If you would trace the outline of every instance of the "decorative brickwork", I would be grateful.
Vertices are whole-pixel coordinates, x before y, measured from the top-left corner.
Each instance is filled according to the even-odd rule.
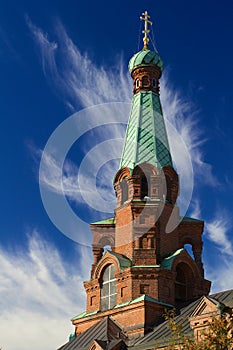
[[[161,321],[165,308],[171,308],[181,302],[186,302],[209,293],[210,282],[204,279],[204,271],[202,261],[202,237],[204,222],[194,219],[180,217],[177,201],[179,190],[179,178],[173,167],[159,95],[159,79],[162,73],[163,63],[158,54],[146,49],[134,55],[129,64],[130,72],[134,82],[134,97],[122,155],[120,168],[114,179],[114,188],[116,195],[116,204],[114,217],[91,224],[91,228],[93,236],[93,260],[90,279],[84,283],[87,295],[86,312],[73,319],[77,335],[84,332],[107,316],[118,322],[128,339],[144,336],[150,329]],[[184,248],[187,243],[192,246],[194,260]],[[111,247],[111,251],[107,251],[103,254],[105,247]],[[98,348],[100,343],[94,345]]]
[[[150,148],[150,158],[153,152],[162,152],[159,157],[166,163],[162,168],[155,166],[156,162],[145,161],[130,168],[124,165],[117,173],[114,180],[116,199],[115,217],[91,224],[93,236],[93,262],[90,281],[84,283],[87,295],[86,315],[73,320],[77,334],[81,333],[104,317],[111,315],[124,329],[128,337],[136,337],[144,335],[152,324],[158,323],[164,311],[164,307],[172,307],[178,303],[209,294],[210,282],[204,279],[204,271],[202,261],[202,243],[203,221],[187,218],[180,218],[179,209],[176,203],[179,191],[179,178],[171,163],[168,142],[166,148]],[[141,64],[131,71],[134,82],[134,91],[137,96],[143,90],[158,94],[161,68],[156,65]],[[183,247],[187,244],[191,245],[193,252],[194,260]],[[134,150],[125,145],[125,156],[128,157]],[[109,245],[113,251],[107,251],[103,256],[103,249]],[[141,297],[152,298],[150,302],[146,300],[136,301]],[[141,147],[138,157],[142,157],[144,151]],[[150,132],[157,126],[149,125]],[[164,139],[166,143],[166,132],[163,131]],[[146,145],[146,132],[143,141]],[[159,104],[158,99],[152,100]],[[162,129],[165,124],[160,122]],[[127,143],[129,139],[129,133],[126,139]],[[108,278],[108,271],[112,271]],[[148,126],[148,120],[144,122]],[[143,133],[140,128],[139,133]]]

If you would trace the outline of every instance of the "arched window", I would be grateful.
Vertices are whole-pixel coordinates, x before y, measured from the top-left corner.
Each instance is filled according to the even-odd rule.
[[[139,88],[140,86],[140,80],[138,79],[136,79],[136,88]]]
[[[147,177],[144,175],[142,175],[141,178],[141,199],[145,199],[143,198],[149,196],[149,186]]]
[[[115,267],[113,264],[106,266],[102,275],[101,292],[101,311],[107,310],[113,308],[116,304],[116,298],[117,292],[116,288]]]
[[[157,83],[155,78],[152,78],[151,84],[152,82],[152,87],[155,88],[157,87]]]
[[[185,249],[192,258],[194,260],[193,248],[191,244],[185,244],[184,247]]]
[[[177,276],[176,274],[175,289],[175,299],[178,301],[185,301],[191,299],[192,297],[193,282],[194,278],[193,274],[189,266],[184,263],[179,263],[176,269]]]
[[[126,179],[122,179],[124,180],[121,183],[122,195],[121,204],[122,204],[126,201],[128,200],[128,184]]]
[[[142,79],[142,86],[144,87],[148,87],[150,84],[148,76],[143,76]]]

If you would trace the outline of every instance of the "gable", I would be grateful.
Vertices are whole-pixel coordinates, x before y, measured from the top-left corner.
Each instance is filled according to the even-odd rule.
[[[198,316],[202,316],[215,313],[219,310],[220,304],[219,302],[209,297],[206,297],[204,296],[194,310],[190,316],[190,318],[193,318]]]

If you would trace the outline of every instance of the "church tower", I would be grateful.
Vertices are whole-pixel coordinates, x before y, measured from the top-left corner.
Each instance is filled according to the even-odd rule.
[[[204,222],[199,220],[188,217],[181,219],[177,202],[179,191],[179,177],[173,165],[160,99],[159,81],[163,70],[163,62],[158,53],[149,49],[149,26],[153,25],[146,10],[140,18],[144,23],[143,49],[132,56],[129,63],[129,70],[133,80],[133,93],[132,106],[127,127],[122,155],[119,169],[114,178],[114,187],[116,195],[116,204],[114,217],[90,224],[93,237],[92,249],[93,253],[93,264],[91,268],[90,280],[84,282],[87,295],[86,311],[72,319],[77,336],[88,330],[94,325],[108,317],[110,322],[115,321],[109,326],[112,333],[120,334],[128,339],[144,336],[152,327],[160,322],[165,309],[174,307],[182,302],[187,302],[209,293],[210,287],[210,282],[204,278],[204,271],[202,261],[202,237]],[[187,244],[192,246],[193,257],[183,248]],[[112,248],[103,253],[106,245]]]

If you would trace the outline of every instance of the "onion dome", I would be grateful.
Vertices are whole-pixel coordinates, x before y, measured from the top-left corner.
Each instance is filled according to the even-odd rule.
[[[133,55],[134,56],[130,59],[128,67],[131,74],[135,68],[137,68],[140,66],[157,66],[162,72],[164,64],[160,56],[155,52],[148,49],[144,49]]]

